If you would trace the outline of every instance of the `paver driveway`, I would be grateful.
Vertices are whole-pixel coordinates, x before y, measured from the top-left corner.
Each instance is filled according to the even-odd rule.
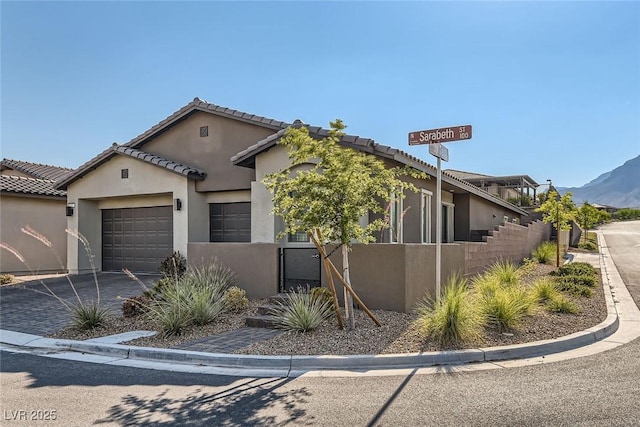
[[[38,292],[48,292],[39,281],[31,281],[18,286],[8,286],[0,287],[0,328],[20,332],[40,335],[44,335],[59,329],[70,323],[71,315],[60,302],[51,296],[42,294]],[[110,308],[116,313],[120,312],[122,306],[123,298],[139,295],[142,291],[142,286],[123,273],[98,273],[97,277],[99,285],[101,303]],[[81,299],[86,303],[96,299],[97,295],[93,274],[70,276],[70,277]],[[66,277],[63,276],[42,280],[56,295],[73,304],[78,301]],[[146,275],[139,278],[147,284],[160,276]]]

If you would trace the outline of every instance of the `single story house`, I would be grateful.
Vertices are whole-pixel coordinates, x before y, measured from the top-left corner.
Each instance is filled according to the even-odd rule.
[[[58,272],[66,270],[66,238],[65,228],[67,224],[66,215],[66,192],[53,187],[55,182],[71,173],[71,169],[4,158],[0,163],[0,240],[11,246],[24,256],[28,266],[9,253],[3,250],[0,254],[0,272],[18,274]],[[52,244],[51,249],[21,231],[27,225],[47,238]]]
[[[223,107],[196,98],[191,102],[127,143],[110,147],[58,182],[56,188],[67,193],[67,202],[74,207],[73,214],[67,218],[67,228],[77,230],[85,236],[93,252],[96,269],[104,271],[118,271],[125,268],[135,272],[156,272],[161,261],[174,251],[181,251],[191,263],[214,256],[238,273],[238,280],[251,297],[261,297],[276,293],[288,276],[309,273],[294,271],[312,259],[313,277],[320,277],[320,265],[312,247],[303,235],[276,240],[284,224],[270,213],[273,207],[271,195],[261,182],[265,174],[288,167],[289,160],[284,148],[276,143],[289,125],[306,126],[300,121],[289,123],[254,115]],[[390,230],[382,232],[378,241],[381,245],[429,245],[435,241],[435,211],[441,208],[443,215],[442,242],[472,241],[476,236],[486,236],[500,224],[521,222],[527,212],[506,201],[448,173],[443,173],[441,207],[435,206],[435,179],[412,180],[421,192],[408,194],[396,211],[406,213],[393,219]],[[435,178],[436,168],[398,149],[376,143],[371,139],[346,134],[341,141],[343,146],[369,153],[382,159],[390,166],[410,165]],[[90,268],[82,243],[70,236],[66,246],[69,273],[82,273]],[[323,137],[328,131],[311,125],[308,129],[313,136]],[[302,278],[305,282],[317,283],[316,279]]]

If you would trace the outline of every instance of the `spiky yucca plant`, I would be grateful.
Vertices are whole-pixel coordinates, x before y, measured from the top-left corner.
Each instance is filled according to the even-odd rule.
[[[88,303],[81,302],[75,305],[71,310],[73,326],[80,330],[89,330],[103,325],[107,320],[110,315],[110,310],[106,307],[100,305],[95,301]]]
[[[277,326],[280,328],[292,331],[305,332],[315,329],[325,320],[331,316],[333,312],[333,307],[331,302],[320,298],[315,298],[311,295],[302,291],[288,293],[285,301],[275,303],[276,307],[272,310],[271,315],[275,318]]]

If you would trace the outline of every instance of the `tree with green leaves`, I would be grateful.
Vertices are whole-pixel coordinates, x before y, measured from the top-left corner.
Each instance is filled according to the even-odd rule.
[[[384,214],[384,202],[389,202],[393,194],[402,196],[405,190],[418,191],[415,186],[399,178],[404,175],[419,177],[426,176],[412,168],[386,167],[383,162],[374,156],[348,148],[344,148],[339,145],[345,126],[339,119],[330,123],[329,135],[320,140],[313,138],[305,126],[288,128],[279,143],[287,148],[291,163],[285,170],[270,174],[262,181],[273,194],[274,214],[283,218],[285,225],[284,235],[288,233],[306,232],[317,246],[324,246],[332,242],[341,245],[343,267],[341,280],[345,287],[345,312],[351,330],[355,327],[352,297],[356,296],[352,291],[349,270],[349,253],[352,242],[370,243],[375,241],[374,232],[385,227],[384,219],[379,218],[363,224],[361,218],[368,218],[369,213]],[[319,247],[321,255],[326,252]]]
[[[554,190],[551,189],[546,200],[535,212],[543,212],[543,221],[546,223],[552,223],[557,232],[556,265],[558,268],[560,264],[560,230],[571,230],[571,221],[575,219],[575,205],[572,200],[572,193],[568,192],[561,196]]]
[[[601,216],[600,211],[585,201],[576,211],[576,220],[581,227],[584,231],[584,241],[586,244],[588,231],[594,227],[600,220]]]

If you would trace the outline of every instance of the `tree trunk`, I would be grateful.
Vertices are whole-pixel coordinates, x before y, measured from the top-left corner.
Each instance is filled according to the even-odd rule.
[[[345,287],[344,291],[345,313],[349,327],[349,330],[355,330],[355,318],[353,308],[353,300],[351,295]],[[346,283],[351,287],[349,267],[348,249],[349,249],[347,245],[343,245],[342,248],[343,273],[343,277]]]

